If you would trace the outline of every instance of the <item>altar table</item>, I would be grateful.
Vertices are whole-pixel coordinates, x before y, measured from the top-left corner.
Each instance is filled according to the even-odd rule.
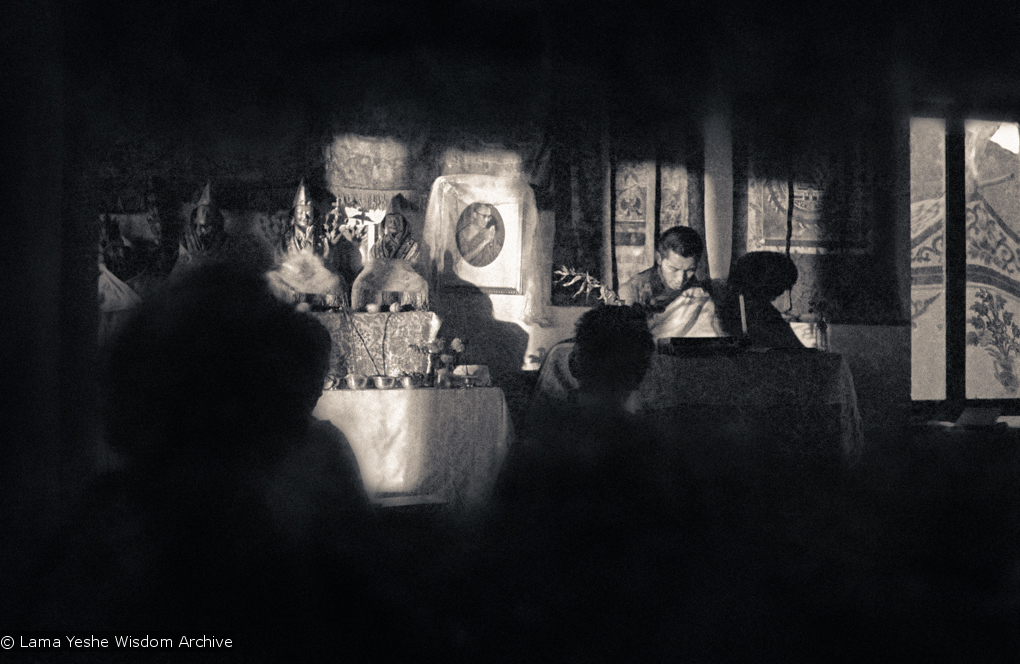
[[[645,414],[667,434],[680,428],[694,426],[731,427],[744,426],[746,430],[776,440],[805,455],[833,452],[852,463],[859,458],[863,445],[862,429],[853,379],[847,361],[840,355],[809,349],[775,349],[761,352],[753,350],[684,356],[657,353],[631,404],[637,412]],[[577,382],[570,373],[568,361],[574,343],[560,343],[551,350],[541,369],[531,409],[565,399],[569,390],[577,388]]]
[[[406,389],[325,390],[317,403],[313,416],[331,422],[345,434],[357,458],[366,490],[375,501],[384,503],[395,498],[444,503],[470,508],[482,505],[488,498],[512,438],[513,430],[503,391],[495,387],[473,387],[460,389],[426,388]]]

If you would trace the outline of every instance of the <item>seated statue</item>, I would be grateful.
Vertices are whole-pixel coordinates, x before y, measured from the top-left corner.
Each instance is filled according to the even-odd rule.
[[[191,213],[189,221],[179,242],[178,258],[173,270],[178,271],[197,258],[214,257],[221,251],[226,240],[225,219],[211,198],[211,185],[207,183],[199,200]]]
[[[620,287],[619,296],[623,303],[646,310],[650,329],[655,338],[692,337],[723,337],[723,331],[715,312],[715,306],[709,288],[695,277],[705,245],[698,233],[689,227],[677,226],[666,230],[659,236],[655,266],[639,273]]]
[[[278,268],[268,273],[267,278],[276,295],[286,301],[306,304],[317,309],[330,309],[343,308],[348,305],[348,290],[346,280],[326,264],[323,254],[328,254],[328,246],[319,235],[319,230],[315,223],[314,206],[302,180],[295,196],[292,215],[283,245],[283,252],[278,261]]]
[[[357,310],[366,305],[378,305],[382,308],[428,310],[428,283],[415,269],[413,264],[419,254],[419,244],[411,238],[407,220],[399,213],[386,214],[382,223],[382,235],[369,251],[369,260],[363,271],[356,279],[352,288],[352,308]]]
[[[382,235],[376,244],[370,249],[370,258],[392,258],[405,260],[413,264],[419,255],[418,243],[411,238],[407,220],[400,213],[392,213],[386,215],[382,223]]]

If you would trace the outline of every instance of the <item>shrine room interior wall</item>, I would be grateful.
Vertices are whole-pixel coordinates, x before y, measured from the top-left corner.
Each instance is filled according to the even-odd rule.
[[[800,272],[797,284],[779,306],[805,321],[817,318],[816,303],[822,303],[829,326],[829,350],[844,355],[854,377],[862,419],[868,439],[875,439],[901,429],[909,420],[911,407],[910,390],[909,260],[910,256],[909,155],[907,114],[892,109],[870,126],[858,127],[854,139],[868,157],[866,179],[869,183],[871,241],[866,250],[858,253],[790,253]],[[752,153],[759,155],[757,177],[762,177],[761,154],[783,155],[788,146],[777,146],[760,137],[756,147],[749,146],[746,137],[735,145],[734,210],[734,259],[751,249],[748,242],[748,186],[752,174],[749,160]],[[852,212],[838,206],[823,206],[821,222],[837,229]],[[779,158],[764,172],[783,181],[789,176]],[[803,151],[809,154],[813,147],[811,139],[805,139]],[[824,139],[818,149],[827,148]],[[783,251],[781,246],[769,250]]]

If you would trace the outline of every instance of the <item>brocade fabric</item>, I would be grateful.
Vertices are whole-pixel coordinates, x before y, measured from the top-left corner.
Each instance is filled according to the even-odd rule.
[[[428,357],[411,346],[421,346],[434,338],[439,326],[437,315],[427,311],[417,311],[394,313],[354,313],[342,312],[313,312],[313,315],[329,330],[333,344],[330,356],[330,372],[339,378],[349,374],[398,376],[404,373],[425,372]]]

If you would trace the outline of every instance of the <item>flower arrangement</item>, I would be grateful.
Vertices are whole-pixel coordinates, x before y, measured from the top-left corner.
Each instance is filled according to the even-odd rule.
[[[979,289],[976,293],[977,301],[968,308],[976,314],[967,321],[975,329],[967,332],[967,344],[983,348],[993,358],[995,377],[1009,393],[1017,393],[1020,383],[1014,368],[1014,357],[1020,356],[1020,327],[1014,320],[1014,313],[1005,309],[1006,301],[1001,295],[992,293],[985,289]]]
[[[466,350],[466,343],[459,338],[455,338],[447,344],[445,339],[439,338],[421,345],[410,344],[409,347],[428,357],[425,381],[435,383],[437,372],[442,369],[445,375],[452,375],[454,369],[459,363],[461,355]]]
[[[566,266],[561,266],[553,272],[556,277],[555,282],[565,288],[580,284],[574,295],[575,298],[583,294],[587,303],[592,295],[602,302],[609,305],[616,305],[622,303],[614,290],[607,287],[587,272],[581,272]]]

